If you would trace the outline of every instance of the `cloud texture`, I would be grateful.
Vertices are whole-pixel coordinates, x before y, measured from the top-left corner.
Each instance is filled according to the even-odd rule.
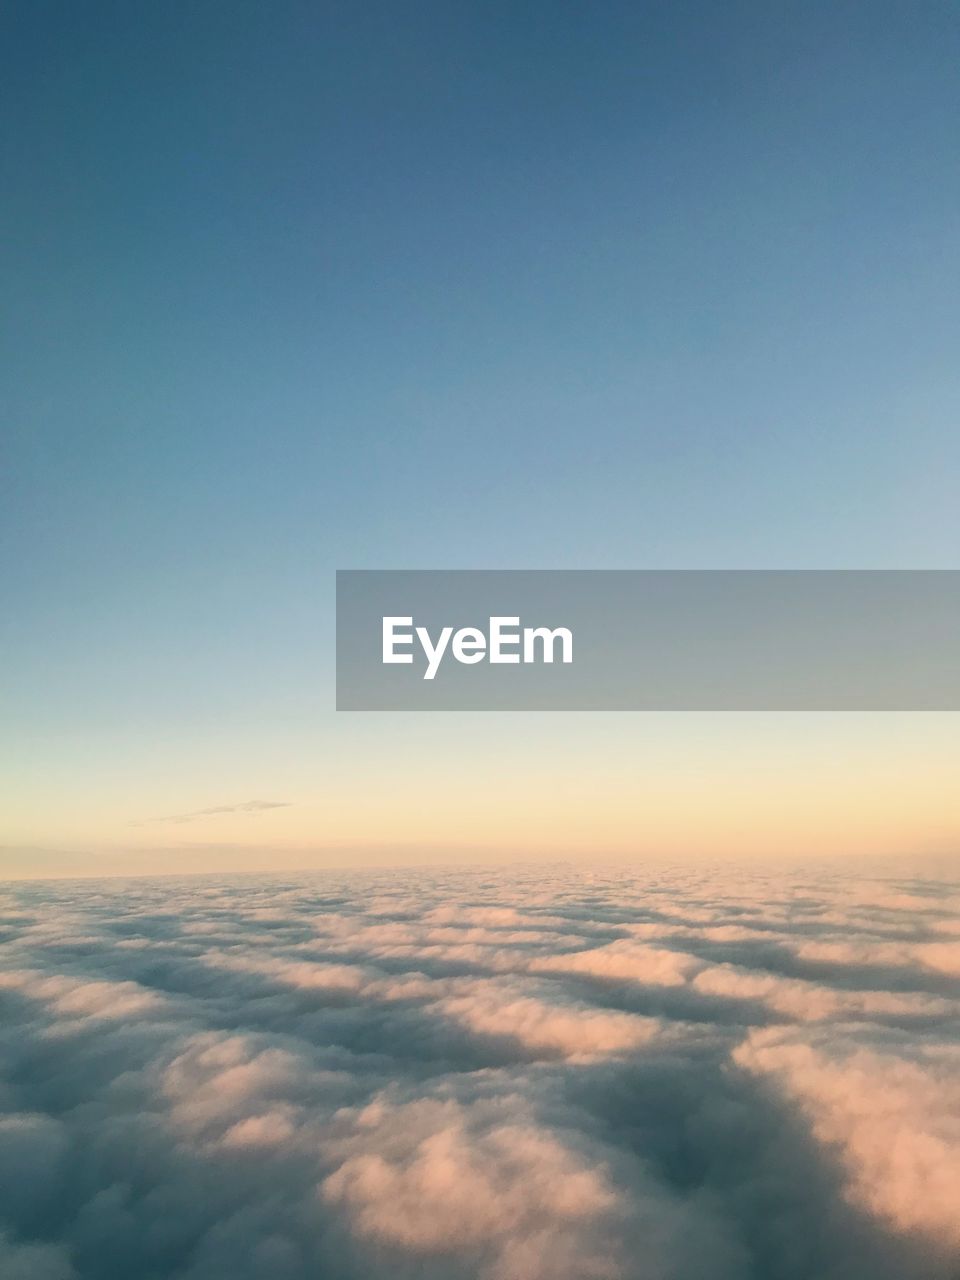
[[[379,1280],[954,1280],[960,1272],[960,886],[941,880],[694,870],[609,872],[540,869],[9,885],[0,895],[0,1275],[17,1280],[255,1280]]]

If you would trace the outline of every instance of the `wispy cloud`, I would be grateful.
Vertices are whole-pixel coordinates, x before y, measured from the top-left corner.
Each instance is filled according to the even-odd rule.
[[[169,815],[142,820],[131,825],[178,824],[188,823],[210,816],[237,813],[254,815],[270,810],[290,806],[290,802],[268,801],[254,799],[233,804],[219,805],[179,814]]]

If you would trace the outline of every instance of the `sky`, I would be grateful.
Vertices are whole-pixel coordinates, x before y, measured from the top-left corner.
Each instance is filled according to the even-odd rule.
[[[957,716],[352,715],[333,712],[333,593],[335,568],[958,568],[960,173],[955,158],[960,27],[949,3],[376,4],[40,3],[7,6],[0,43],[4,360],[0,510],[2,871],[13,876],[556,856],[956,852],[960,829],[954,801],[960,732]]]

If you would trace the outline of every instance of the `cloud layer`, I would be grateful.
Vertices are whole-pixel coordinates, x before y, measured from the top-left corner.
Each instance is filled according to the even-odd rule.
[[[255,1280],[375,1280],[379,1277],[500,1280],[955,1280],[960,1268],[960,886],[940,880],[866,879],[824,872],[737,875],[688,869],[610,872],[544,869],[11,885],[0,893],[0,1274],[13,1280]]]

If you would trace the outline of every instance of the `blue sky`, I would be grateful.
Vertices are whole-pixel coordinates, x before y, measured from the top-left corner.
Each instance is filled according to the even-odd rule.
[[[69,827],[68,777],[99,796],[101,839],[122,839],[105,814],[140,810],[143,778],[163,778],[172,813],[250,797],[269,740],[273,784],[312,757],[319,772],[357,732],[332,714],[332,598],[335,567],[955,567],[960,546],[958,320],[960,22],[948,3],[206,4],[37,3],[8,9],[1,55],[7,373],[3,398],[4,711],[14,793],[29,796],[8,837],[16,843],[52,840],[45,816],[55,809]],[[217,753],[236,771],[203,777]]]

